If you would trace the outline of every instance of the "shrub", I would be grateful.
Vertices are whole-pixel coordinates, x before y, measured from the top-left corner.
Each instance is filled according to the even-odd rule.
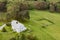
[[[3,1],[5,2],[0,2],[0,11],[2,12],[6,12],[7,10],[7,6],[6,8],[7,2],[8,1]]]
[[[55,12],[55,4],[54,3],[50,3],[50,9],[49,7],[50,11],[51,12]]]
[[[21,11],[30,9],[29,8],[29,7],[27,3],[20,3],[19,7],[20,5],[19,10]]]
[[[26,19],[30,19],[29,12],[27,11],[28,9],[28,4],[27,3],[23,3],[13,2],[12,3],[10,6],[11,1],[8,5],[9,5],[7,10],[8,12],[7,13],[6,20],[9,22],[12,20],[25,21]]]
[[[36,2],[35,4],[35,8],[39,10],[46,10],[48,6],[46,2],[42,1],[43,2]]]
[[[29,10],[33,10],[34,8],[34,3],[28,3]]]
[[[56,5],[56,11],[59,12],[60,12],[60,2],[58,2],[54,5]]]
[[[10,14],[11,13],[7,13],[6,18],[7,22],[10,22],[12,20],[16,20],[24,22],[22,21],[28,21],[30,19],[29,12],[28,10],[23,10],[25,11],[22,11]]]
[[[21,11],[15,14],[16,17],[15,18],[16,20],[21,21],[28,21],[26,20],[30,19],[29,12],[28,10],[23,10],[25,11]]]
[[[10,22],[12,18],[12,15],[9,13],[7,13],[6,16],[6,22]]]
[[[12,22],[10,21],[16,19],[14,18],[18,16],[15,15],[17,10],[18,12],[19,10],[19,6],[18,8],[19,3],[18,2],[14,2],[13,0],[13,2],[9,1],[8,3],[9,3],[7,7],[7,11],[6,18],[7,22]]]
[[[29,8],[29,10],[32,10],[36,8],[34,8],[35,6],[35,2],[37,1],[28,1],[24,3],[28,3],[27,4]]]

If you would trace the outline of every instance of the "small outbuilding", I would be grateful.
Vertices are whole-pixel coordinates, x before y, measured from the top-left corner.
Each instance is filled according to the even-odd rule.
[[[11,21],[11,24],[13,31],[19,33],[26,30],[27,29],[23,24],[16,20],[12,20],[14,21]]]

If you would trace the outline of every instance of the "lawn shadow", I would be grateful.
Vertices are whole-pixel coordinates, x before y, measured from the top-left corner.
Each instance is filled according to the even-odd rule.
[[[42,18],[37,20],[38,21],[41,23],[41,27],[43,28],[47,28],[45,27],[50,26],[54,24],[56,24],[50,20],[46,18]]]

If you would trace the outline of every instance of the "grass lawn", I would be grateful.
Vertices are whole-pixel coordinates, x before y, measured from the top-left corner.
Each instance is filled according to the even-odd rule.
[[[30,16],[31,18],[29,22],[24,23],[24,25],[34,31],[32,32],[37,36],[39,40],[60,40],[60,14],[58,13],[51,13],[48,11],[42,11],[34,10],[30,10]],[[16,35],[16,33],[13,33],[10,28],[11,27],[6,27],[6,28],[8,32],[3,33],[5,32],[0,32],[0,40],[8,40]],[[53,22],[53,23],[52,24],[52,22]],[[1,24],[1,23],[0,22],[0,24]]]
[[[26,26],[30,27],[33,31],[35,35],[37,35],[38,38],[39,38],[39,40],[60,40],[60,35],[59,34],[60,34],[60,14],[59,13],[51,13],[47,11],[37,11],[37,10],[30,11],[31,18],[29,23],[26,23]],[[43,19],[44,18],[50,20],[51,22],[48,22],[47,20],[40,20],[40,19]],[[47,24],[48,26],[45,26],[46,28],[42,28],[42,26]],[[53,22],[54,24],[50,23]],[[40,21],[39,20],[40,20]],[[29,25],[30,25],[30,26]]]

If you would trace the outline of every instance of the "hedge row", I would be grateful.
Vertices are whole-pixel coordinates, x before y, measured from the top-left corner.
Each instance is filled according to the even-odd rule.
[[[48,3],[43,1],[42,2],[34,1],[33,2],[27,1],[29,2],[21,3],[20,6],[20,10],[28,10],[35,9],[40,10],[44,10],[48,9]]]
[[[43,1],[38,2],[40,1],[28,1],[20,4],[23,4],[21,5],[20,6],[20,10],[30,10],[34,9],[41,10],[47,10],[47,9],[51,11],[49,12],[60,12],[60,2],[52,3],[54,2],[51,3]]]
[[[13,11],[15,10],[14,7],[15,9],[16,7],[16,12],[17,10],[21,11],[26,10],[30,10],[34,9],[41,10],[45,10],[49,9],[51,11],[55,11],[60,12],[60,2],[55,3],[51,3],[43,1],[32,1],[20,2],[16,1],[18,2],[14,1],[16,2],[12,1],[7,1],[9,2],[6,1],[4,2],[0,2],[0,11],[8,11],[9,13],[10,10]],[[19,6],[19,7],[18,8],[18,6]]]

